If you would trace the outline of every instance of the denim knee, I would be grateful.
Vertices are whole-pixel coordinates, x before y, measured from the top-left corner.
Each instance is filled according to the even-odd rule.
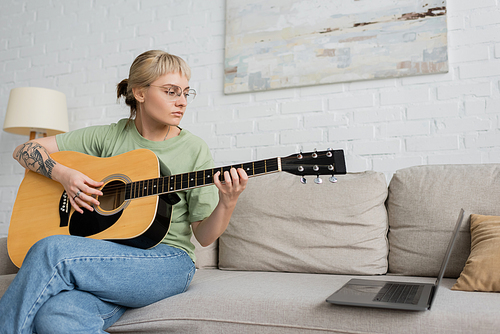
[[[68,236],[60,235],[52,235],[54,236],[49,236],[42,239],[35,243],[30,249],[25,257],[25,261],[30,259],[34,257],[35,261],[46,260],[49,258],[53,259],[53,256],[46,256],[49,255],[55,255],[57,259],[58,255],[57,255],[59,247],[63,246],[67,241]]]
[[[34,326],[37,334],[51,333],[49,334],[66,333],[105,333],[104,329],[112,325],[124,313],[125,309],[116,305],[102,301],[91,294],[83,291],[75,290],[64,291],[49,299],[41,307],[37,313],[34,320]]]
[[[41,252],[43,253],[47,251],[55,248],[58,246],[66,243],[69,236],[61,235],[53,235],[41,239],[34,244],[29,251],[28,254],[31,252],[37,252],[35,253]]]

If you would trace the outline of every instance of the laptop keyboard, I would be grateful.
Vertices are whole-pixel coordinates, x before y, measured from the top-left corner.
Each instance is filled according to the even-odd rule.
[[[407,304],[417,304],[419,300],[422,289],[421,285],[408,284],[404,284],[386,283],[378,293],[373,300],[374,301],[387,302]]]

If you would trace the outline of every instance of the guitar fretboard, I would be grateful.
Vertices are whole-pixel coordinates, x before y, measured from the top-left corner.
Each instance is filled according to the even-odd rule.
[[[280,158],[274,158],[272,159],[262,160],[240,164],[186,173],[139,181],[129,183],[125,185],[125,199],[128,200],[142,197],[176,192],[209,185],[214,184],[214,175],[218,172],[222,174],[232,168],[243,168],[249,177],[272,173],[281,171],[281,163]]]

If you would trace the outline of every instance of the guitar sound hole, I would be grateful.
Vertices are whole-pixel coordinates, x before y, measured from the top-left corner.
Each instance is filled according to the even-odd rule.
[[[103,192],[103,196],[100,196],[98,199],[100,203],[101,208],[106,211],[112,211],[118,208],[122,205],[125,200],[125,187],[123,182],[119,181],[112,181],[107,184],[100,190]]]

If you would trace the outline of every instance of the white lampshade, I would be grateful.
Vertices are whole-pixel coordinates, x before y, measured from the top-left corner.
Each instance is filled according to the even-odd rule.
[[[45,133],[50,136],[69,131],[67,108],[65,94],[51,89],[31,87],[20,87],[11,90],[8,103],[3,129],[7,132],[24,135],[30,135],[31,132],[40,132]]]

